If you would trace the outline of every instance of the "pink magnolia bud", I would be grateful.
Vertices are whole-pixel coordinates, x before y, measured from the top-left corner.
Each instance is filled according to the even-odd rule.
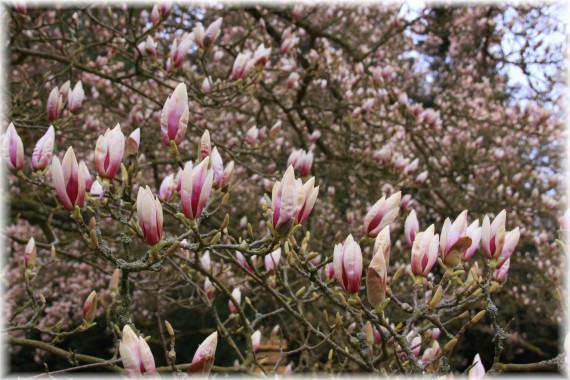
[[[375,242],[373,248],[373,256],[378,252],[382,253],[384,257],[386,267],[390,266],[389,265],[390,257],[391,242],[390,235],[390,227],[386,226],[378,235],[375,239]]]
[[[204,48],[204,39],[205,31],[203,26],[201,23],[197,23],[194,28],[193,31],[196,44],[201,48]]]
[[[428,172],[427,170],[422,172],[416,177],[415,182],[417,183],[421,183],[425,182],[428,177]]]
[[[152,9],[150,16],[150,19],[153,24],[157,24],[158,23],[160,19],[160,15],[158,7],[159,6],[155,4]]]
[[[259,135],[259,129],[256,127],[258,126],[252,126],[252,127],[248,129],[245,140],[248,144],[253,145],[258,141]]]
[[[419,228],[419,223],[414,209],[409,214],[405,221],[404,234],[407,242],[410,247],[412,247],[415,237]]]
[[[412,248],[411,259],[411,270],[414,275],[424,277],[430,272],[437,260],[438,254],[439,237],[436,233],[434,236],[434,225],[430,225],[427,230],[418,233],[415,238]]]
[[[452,267],[458,266],[461,261],[461,255],[471,246],[471,237],[465,236],[466,232],[467,220],[466,221],[467,214],[467,210],[464,210],[456,219],[453,223],[447,217],[442,228],[440,240],[440,255],[445,265]]]
[[[431,336],[433,340],[437,340],[439,337],[441,332],[439,328],[433,328],[431,331]]]
[[[63,102],[62,96],[60,95],[58,87],[54,87],[50,93],[47,103],[47,112],[48,120],[51,121],[57,120],[60,116],[62,110]]]
[[[84,304],[83,307],[82,315],[83,319],[86,323],[90,323],[94,320],[97,308],[97,295],[95,291],[92,291],[89,295]]]
[[[485,369],[483,365],[480,357],[479,354],[476,354],[473,361],[474,366],[469,370],[468,376],[469,380],[478,380],[484,377],[485,373]]]
[[[281,249],[279,248],[270,254],[269,254],[264,257],[264,261],[265,267],[266,272],[275,272],[277,266],[278,266],[280,258],[281,258]]]
[[[137,128],[131,133],[127,139],[126,144],[126,148],[125,152],[127,156],[132,155],[136,155],[139,149],[140,143],[140,128]]]
[[[335,273],[334,267],[334,262],[330,262],[332,263],[327,264],[326,269],[326,277],[329,281],[335,277],[334,275]]]
[[[27,269],[28,269],[32,270],[35,266],[37,254],[36,243],[35,245],[35,240],[32,236],[28,242],[25,248],[24,255],[24,263]]]
[[[292,376],[294,371],[293,368],[293,363],[289,363],[285,368],[283,371],[283,376],[288,377],[288,376]]]
[[[276,324],[271,331],[270,335],[271,337],[275,337],[279,334],[281,329],[279,324]]]
[[[413,172],[417,169],[419,161],[417,158],[414,160],[404,168],[403,173],[405,174],[409,174]]]
[[[492,279],[497,281],[501,283],[505,282],[507,278],[508,272],[510,268],[510,258],[506,259],[502,265],[496,269],[493,275]]]
[[[144,338],[136,335],[129,325],[125,325],[122,332],[122,338],[119,346],[119,350],[122,363],[131,378],[139,378],[143,375],[155,375],[156,373],[155,361],[150,348]]]
[[[169,202],[174,192],[175,188],[174,176],[175,175],[171,174],[164,178],[160,186],[159,191],[159,198],[165,202]]]
[[[302,187],[301,180],[296,180],[294,174],[294,170],[292,166],[289,166],[281,182],[277,181],[274,186],[272,192],[272,225],[276,232],[281,235],[286,235],[292,228],[296,218],[300,200],[299,191],[302,191]]]
[[[27,9],[26,2],[22,0],[17,0],[13,2],[15,3],[14,4],[17,12],[21,14],[27,14]]]
[[[50,126],[47,131],[37,143],[33,150],[32,157],[32,167],[34,171],[45,170],[48,165],[52,159],[53,155],[53,151],[55,139],[55,134],[53,126]]]
[[[497,259],[500,257],[505,241],[506,210],[502,210],[495,218],[491,224],[488,215],[483,218],[481,241],[482,246],[486,259]]]
[[[233,303],[231,299],[228,301],[228,305],[230,313],[234,314],[238,314],[237,306],[238,308],[241,302],[241,292],[239,288],[235,288],[232,292],[232,296],[236,302],[236,304]]]
[[[278,134],[281,129],[282,124],[281,120],[279,120],[272,126],[269,132],[269,136],[272,138],[273,138]]]
[[[368,302],[374,307],[380,304],[385,298],[387,275],[386,263],[382,249],[376,250],[367,270],[366,282],[366,286]]]
[[[215,294],[215,288],[214,286],[208,277],[206,277],[204,284],[204,290],[209,299],[213,299]]]
[[[207,48],[215,43],[221,32],[221,25],[223,19],[220,17],[211,24],[209,25],[204,34],[202,44],[201,46],[198,42],[198,39],[196,39],[196,43],[201,47]]]
[[[383,228],[393,222],[399,211],[399,205],[401,197],[401,192],[397,192],[387,199],[384,197],[377,201],[368,212],[364,219],[363,226],[363,233],[374,239]]]
[[[11,122],[2,138],[1,152],[3,161],[6,168],[11,172],[15,172],[23,169],[24,165],[24,150],[22,141],[15,128]]]
[[[302,224],[308,217],[312,211],[314,207],[316,200],[318,196],[319,186],[314,186],[315,179],[312,176],[303,186],[301,192],[302,202],[298,207],[296,214],[295,220],[294,224]]]
[[[211,90],[211,84],[212,82],[211,77],[205,77],[203,81],[201,87],[201,92],[205,94],[210,92]]]
[[[207,272],[211,271],[211,260],[209,251],[205,251],[205,253],[201,256],[200,260],[201,264]]]
[[[240,265],[250,272],[254,272],[254,271],[247,261],[246,259],[241,252],[237,251],[236,252],[236,258],[239,264]],[[250,259],[253,265],[255,266],[256,256],[251,256]]]
[[[92,185],[90,191],[89,191],[92,197],[99,198],[103,197],[104,193],[104,189],[100,182],[96,180]]]
[[[52,161],[51,172],[53,183],[57,194],[61,202],[67,210],[73,210],[75,205],[83,207],[86,189],[86,181],[85,174],[86,170],[85,163],[82,161],[78,164],[72,147],[69,147],[64,156],[62,163],[60,163],[59,158],[54,156]]]
[[[165,16],[169,14],[171,10],[172,6],[172,5],[170,0],[162,0],[160,6],[159,4],[159,8],[161,15]]]
[[[470,260],[479,246],[481,239],[482,229],[479,225],[479,220],[475,220],[466,230],[466,234],[471,240],[471,244],[469,248],[465,250],[461,257],[462,261],[466,262]]]
[[[343,244],[336,244],[334,250],[334,274],[337,281],[342,288],[349,293],[354,294],[359,291],[363,266],[361,249],[357,242],[356,243],[351,235],[349,235]]]
[[[68,100],[68,107],[71,113],[76,113],[80,109],[84,98],[84,90],[81,81],[78,81],[75,86],[73,90],[69,93]]]
[[[210,372],[214,362],[215,354],[217,346],[218,337],[218,333],[214,332],[205,339],[199,346],[187,371],[190,374],[199,374],[203,376],[207,376]]]
[[[300,77],[298,73],[296,72],[292,72],[289,76],[286,81],[286,85],[288,89],[296,88],[298,85],[299,79]]]
[[[497,268],[501,268],[507,260],[509,260],[512,255],[517,244],[520,238],[520,231],[518,226],[515,229],[507,233],[505,238],[505,242],[499,259],[497,264]]]
[[[321,136],[321,132],[318,130],[314,130],[309,137],[311,142],[315,143]]]
[[[258,47],[254,53],[253,60],[255,66],[263,68],[269,59],[271,52],[271,48],[265,48],[265,46],[262,42],[262,44],[258,46]]]
[[[213,171],[208,169],[209,157],[207,157],[198,165],[192,168],[192,163],[189,162],[185,165],[182,179],[181,192],[181,200],[183,212],[187,218],[194,219],[199,218],[209,199],[213,183]]]
[[[254,353],[258,351],[260,347],[261,339],[261,332],[260,330],[256,330],[252,335],[251,337],[252,345],[252,349]]]
[[[71,86],[71,84],[70,80],[68,80],[59,88],[59,92],[62,97],[65,98],[67,97]]]
[[[419,356],[419,353],[421,349],[421,337],[416,335],[411,341],[410,344],[410,348],[414,356],[417,357]]]
[[[114,179],[123,158],[125,143],[125,138],[122,132],[119,124],[118,123],[112,131],[108,129],[103,136],[99,136],[96,144],[95,155],[96,168],[99,176],[103,178]]]
[[[434,340],[431,347],[425,350],[423,355],[422,356],[421,361],[424,365],[431,362],[435,361],[441,353],[441,349],[437,340]]]
[[[221,188],[224,172],[224,170],[222,158],[215,146],[211,153],[211,158],[214,184],[217,188]]]
[[[406,195],[402,197],[400,204],[400,207],[404,209],[407,209],[412,199],[412,197],[410,194],[406,194]]]
[[[251,58],[251,52],[246,52],[244,53],[239,53],[234,62],[231,73],[231,79],[235,81],[244,78],[248,75],[251,68],[255,62]]]
[[[140,187],[138,192],[136,205],[138,218],[143,232],[143,237],[147,244],[151,245],[155,245],[162,239],[163,231],[163,210],[160,202],[153,194],[150,188],[147,185],[146,188]]]
[[[200,141],[199,146],[199,154],[202,160],[209,156],[212,148],[211,147],[210,135],[207,129],[203,134]]]
[[[178,84],[171,97],[167,99],[163,108],[161,116],[161,128],[163,143],[168,146],[170,145],[170,141],[174,141],[178,145],[182,142],[187,128],[189,115],[188,98],[186,85],[183,83]]]
[[[185,33],[182,38],[178,45],[175,39],[171,47],[170,58],[172,66],[176,68],[181,66],[187,54],[192,43],[194,38],[194,34]]]
[[[228,163],[224,169],[222,177],[222,179],[220,182],[219,187],[222,189],[226,188],[230,183],[233,177],[234,171],[234,165],[235,167],[234,161],[232,161]]]
[[[156,48],[157,48],[157,44],[149,34],[145,42],[145,50],[148,55],[152,57],[156,57],[157,53]]]

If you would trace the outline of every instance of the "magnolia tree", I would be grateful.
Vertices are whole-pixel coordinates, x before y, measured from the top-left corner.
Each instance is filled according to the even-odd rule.
[[[231,373],[260,374],[371,372],[382,374],[468,375],[474,379],[510,371],[559,371],[564,361],[558,347],[558,327],[563,324],[561,279],[565,246],[557,233],[570,228],[570,218],[562,218],[561,165],[563,129],[562,76],[564,30],[558,5],[430,6],[412,10],[406,5],[253,7],[235,9],[230,5],[161,4],[35,8],[20,2],[3,14],[7,26],[9,95],[0,152],[6,169],[5,288],[3,337],[7,340],[11,372],[111,371],[132,377],[144,375]]]

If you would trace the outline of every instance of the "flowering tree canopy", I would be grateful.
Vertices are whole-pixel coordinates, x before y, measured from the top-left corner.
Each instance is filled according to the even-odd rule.
[[[164,373],[195,374],[223,373],[266,374],[373,372],[381,374],[467,375],[471,378],[514,371],[560,371],[564,361],[559,349],[558,328],[563,323],[561,278],[566,246],[558,231],[570,229],[570,215],[562,216],[566,200],[562,193],[564,28],[557,5],[408,6],[404,4],[250,7],[164,3],[158,4],[35,8],[20,1],[3,16],[8,26],[9,94],[0,149],[7,180],[6,271],[5,328],[12,372],[110,371],[132,377]]]

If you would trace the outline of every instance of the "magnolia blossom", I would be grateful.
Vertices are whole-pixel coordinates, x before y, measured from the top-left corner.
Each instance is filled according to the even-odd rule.
[[[313,162],[313,158],[314,156],[312,151],[307,152],[301,149],[302,150],[294,150],[290,155],[286,166],[293,165],[294,169],[299,171],[302,176],[309,176]]]
[[[196,351],[190,366],[187,371],[190,373],[196,373],[205,376],[209,374],[213,365],[217,344],[218,336],[217,332],[214,332],[205,339],[200,345]]]
[[[278,249],[269,254],[264,257],[264,261],[265,267],[266,272],[274,272],[279,263],[279,261],[281,257],[281,250],[279,247]]]
[[[22,141],[15,128],[11,122],[2,138],[1,149],[2,158],[6,168],[10,171],[14,172],[23,169],[24,165],[24,150]]]
[[[170,201],[171,198],[175,190],[174,174],[170,174],[164,178],[160,186],[159,191],[159,198],[164,201],[166,202]]]
[[[490,224],[490,218],[486,215],[483,220],[481,239],[481,244],[486,258],[490,260],[497,260],[497,269],[512,255],[520,237],[520,231],[518,227],[506,234],[505,228],[506,220],[506,211],[502,210]]]
[[[119,346],[119,350],[122,363],[131,378],[138,378],[144,375],[155,375],[156,373],[155,361],[149,346],[143,337],[137,336],[127,323],[122,330],[122,338]]]
[[[205,94],[210,92],[211,91],[211,87],[212,81],[211,77],[207,77],[202,81],[201,87],[201,91]]]
[[[246,135],[245,140],[248,144],[253,145],[258,141],[259,137],[259,129],[256,127],[258,126],[251,126],[246,133]]]
[[[85,183],[85,189],[88,193],[91,190],[93,182],[90,172],[86,165],[84,165],[83,168]]]
[[[210,135],[208,130],[205,130],[202,136],[201,137],[199,144],[198,152],[200,157],[200,159],[204,159],[210,155],[212,149],[211,144]]]
[[[473,361],[474,366],[469,370],[468,376],[470,380],[478,380],[484,377],[485,373],[485,369],[483,365],[480,357],[479,354],[476,354]]]
[[[47,131],[37,143],[33,150],[32,157],[32,167],[34,171],[45,170],[48,165],[52,159],[55,139],[55,132],[53,126],[50,126]]]
[[[201,163],[194,167],[190,161],[186,164],[182,175],[181,198],[182,208],[185,216],[190,219],[196,219],[201,215],[209,199],[213,183],[213,171],[208,169],[209,157],[206,157]]]
[[[81,81],[78,81],[73,89],[69,94],[67,101],[70,112],[75,113],[80,109],[84,98],[84,90]]]
[[[220,188],[222,183],[224,171],[223,162],[221,155],[218,151],[217,147],[214,147],[210,155],[211,159],[214,185],[218,188]]]
[[[230,313],[234,314],[238,314],[237,306],[238,308],[241,302],[241,293],[240,289],[236,287],[232,292],[231,294],[236,303],[235,305],[231,299],[228,302],[228,306]]]
[[[334,250],[334,257],[333,261],[334,265],[334,275],[336,280],[343,289],[349,293],[353,294],[359,291],[362,274],[363,264],[361,248],[358,243],[354,241],[352,235],[349,235],[343,244],[336,244]]]
[[[411,270],[414,275],[424,277],[430,272],[437,260],[438,254],[439,237],[438,234],[434,234],[434,225],[431,225],[424,231],[417,234],[413,243],[411,257]]]
[[[269,59],[271,52],[271,48],[265,48],[265,46],[262,42],[261,46],[260,44],[254,53],[254,55],[252,61],[253,61],[255,66],[258,67],[264,67],[267,62]]]
[[[62,110],[63,104],[63,99],[59,91],[58,87],[54,87],[50,93],[47,103],[47,116],[49,121],[57,120],[60,116]]]
[[[207,48],[213,44],[217,39],[220,35],[221,31],[222,18],[221,17],[209,25],[205,32],[204,31],[202,24],[198,23],[194,29],[194,34],[197,45],[202,48]]]
[[[95,291],[92,291],[89,295],[85,302],[83,306],[82,315],[83,319],[86,323],[90,323],[94,320],[96,312],[97,304],[97,295]]]
[[[160,15],[158,7],[159,6],[155,4],[152,9],[150,16],[150,19],[153,24],[157,24],[160,19]]]
[[[234,62],[231,73],[231,79],[235,81],[244,78],[248,75],[250,70],[255,63],[255,61],[251,59],[251,52],[246,52],[244,53],[239,53]]]
[[[132,155],[136,155],[139,149],[140,143],[140,128],[137,128],[131,133],[127,139],[125,152],[127,156]]]
[[[421,342],[422,340],[420,336],[418,335],[417,335],[413,337],[410,343],[410,348],[412,352],[412,354],[416,357],[418,357],[421,349]]]
[[[419,223],[414,209],[409,214],[405,221],[404,232],[405,237],[407,242],[410,247],[412,246],[415,239],[416,234],[419,229]]]
[[[161,130],[163,143],[168,146],[172,140],[177,146],[182,142],[187,128],[189,115],[188,96],[186,86],[184,83],[179,83],[175,89],[171,97],[168,97],[164,105],[161,116]]]
[[[479,247],[481,239],[482,229],[479,225],[479,220],[476,220],[468,226],[466,230],[466,234],[471,240],[471,244],[469,248],[463,252],[461,257],[462,261],[466,262],[470,260],[473,256],[477,248]]]
[[[201,264],[207,272],[211,270],[211,260],[209,251],[205,251],[205,253],[201,256],[200,260]]]
[[[401,192],[397,192],[387,199],[384,196],[374,204],[368,212],[364,219],[363,226],[363,233],[374,239],[383,228],[393,222],[399,211],[399,207],[401,196]]]
[[[155,197],[150,188],[147,185],[146,188],[140,187],[138,192],[136,204],[138,217],[143,233],[144,240],[150,245],[155,245],[162,239],[163,229],[163,211],[160,201]]]
[[[167,67],[167,71],[169,71],[173,68],[177,68],[181,66],[185,58],[194,39],[193,33],[185,33],[180,41],[179,45],[175,39],[171,45],[170,58],[170,63],[171,67]]]
[[[78,164],[72,147],[69,147],[65,154],[61,164],[58,157],[53,157],[51,169],[51,175],[56,192],[61,202],[67,210],[73,210],[75,205],[83,208],[86,189],[86,179],[85,174],[87,169],[83,160]]]
[[[439,344],[437,340],[434,340],[431,347],[427,348],[424,352],[420,361],[424,364],[426,364],[432,362],[438,358],[442,351]]]
[[[114,179],[122,161],[125,145],[125,138],[122,132],[119,124],[118,123],[112,131],[108,129],[103,136],[99,136],[96,144],[95,155],[96,168],[99,176],[103,178]]]
[[[99,181],[96,180],[92,185],[90,191],[91,196],[98,198],[102,197],[104,194],[104,189],[102,185]]]
[[[236,252],[236,260],[237,260],[239,265],[240,265],[250,272],[254,271],[252,267],[251,267],[246,259],[241,252],[237,251]],[[251,260],[253,266],[255,266],[256,258],[255,254],[254,256],[250,256],[250,262]]]
[[[37,254],[36,243],[35,245],[35,240],[32,236],[28,242],[25,248],[24,253],[24,263],[27,269],[33,269],[35,266]]]
[[[471,246],[471,237],[465,236],[467,223],[467,210],[464,210],[456,219],[452,224],[449,218],[445,219],[442,229],[440,240],[440,255],[445,265],[452,267],[457,266],[461,261],[461,255]]]
[[[204,284],[204,290],[207,296],[211,299],[214,297],[215,293],[215,287],[212,283],[208,277],[206,277]]]
[[[258,351],[260,347],[261,337],[261,332],[260,330],[256,330],[252,335],[251,337],[252,345],[252,349],[254,353]]]
[[[510,268],[510,258],[506,259],[504,263],[494,271],[493,276],[493,280],[495,280],[501,283],[505,282],[507,278],[508,272]]]

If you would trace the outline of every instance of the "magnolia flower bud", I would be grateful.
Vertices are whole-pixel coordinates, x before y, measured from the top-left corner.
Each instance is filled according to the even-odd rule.
[[[337,281],[342,288],[349,293],[354,294],[359,291],[362,274],[363,265],[362,260],[362,254],[361,249],[357,242],[355,242],[351,234],[349,235],[343,244],[336,244],[334,250],[334,275]]]
[[[466,219],[467,215],[467,210],[464,210],[456,219],[453,223],[447,217],[442,228],[440,240],[440,253],[442,260],[446,266],[453,267],[457,266],[461,261],[461,255],[471,246],[471,237],[465,236],[467,221]]]
[[[383,228],[393,222],[399,211],[399,207],[401,196],[401,192],[397,192],[387,199],[384,197],[377,201],[368,212],[364,219],[363,226],[363,232],[370,237],[375,238]]]
[[[99,136],[96,144],[95,155],[96,168],[99,176],[103,178],[114,179],[122,161],[125,147],[125,138],[122,132],[119,124],[118,123],[112,131],[108,129],[103,136]]]
[[[145,42],[145,50],[148,55],[152,57],[156,57],[157,53],[156,48],[157,48],[157,44],[149,34]]]
[[[143,374],[154,375],[156,374],[155,361],[150,348],[144,338],[136,335],[129,325],[125,325],[122,332],[122,338],[119,346],[119,350],[122,363],[131,378],[140,378]]]
[[[118,290],[118,288],[121,272],[119,268],[117,268],[114,270],[109,283],[109,290],[112,292],[114,292]]]
[[[239,313],[238,312],[238,308],[241,302],[241,292],[239,288],[234,288],[234,289],[231,294],[234,299],[235,299],[236,303],[235,305],[230,298],[229,302],[228,300],[228,305],[230,313],[235,314]]]
[[[415,237],[419,228],[419,223],[414,209],[409,214],[405,221],[404,234],[407,242],[410,247],[412,247]]]
[[[62,163],[60,163],[59,158],[54,156],[52,162],[51,173],[54,186],[59,199],[66,209],[73,210],[75,205],[83,207],[86,189],[86,182],[85,173],[87,170],[84,162],[82,161],[78,164],[72,147],[69,147],[64,156]]]
[[[104,194],[104,189],[100,182],[96,180],[92,185],[90,191],[91,196],[98,198],[102,197]]]
[[[258,126],[252,126],[252,127],[248,129],[245,140],[248,144],[253,145],[258,141],[259,135],[259,129],[256,127]]]
[[[299,195],[299,193],[302,189],[301,180],[296,180],[294,176],[294,171],[292,166],[289,166],[281,182],[277,181],[273,187],[272,196],[272,223],[273,227],[278,234],[285,235],[290,231],[296,218],[299,205],[299,201],[304,201]]]
[[[461,257],[462,261],[466,262],[470,260],[479,246],[481,238],[482,229],[479,225],[479,220],[475,220],[466,230],[466,234],[471,240],[471,244],[469,248],[465,250]]]
[[[87,323],[92,323],[95,317],[97,305],[97,295],[95,291],[92,291],[89,295],[83,306],[82,316],[84,321]]]
[[[264,261],[265,267],[266,272],[275,272],[277,266],[278,266],[280,258],[281,258],[281,249],[279,248],[270,254],[269,254],[264,257]]]
[[[160,19],[160,15],[158,7],[159,6],[155,4],[152,9],[150,16],[150,19],[153,24],[157,24]]]
[[[199,165],[192,167],[192,162],[189,162],[185,165],[183,173],[181,189],[181,198],[182,208],[185,216],[190,219],[196,219],[200,216],[209,199],[213,183],[213,171],[208,169],[209,157],[206,157]]]
[[[55,132],[53,126],[50,126],[47,131],[37,143],[35,147],[32,154],[32,167],[34,171],[45,170],[49,164],[52,159],[53,155],[53,151],[55,139]]]
[[[171,65],[176,68],[181,66],[187,54],[192,43],[194,38],[194,34],[185,33],[182,38],[178,45],[175,39],[171,47],[170,57]]]
[[[200,141],[199,146],[199,154],[202,160],[209,156],[212,149],[211,146],[210,135],[207,129],[203,134]]]
[[[307,219],[311,212],[315,204],[318,194],[319,186],[314,186],[315,179],[312,177],[304,184],[301,190],[302,201],[299,206],[297,210],[297,214],[295,218],[295,224],[302,224]]]
[[[137,128],[131,133],[127,139],[126,144],[126,148],[125,152],[127,156],[132,155],[136,155],[138,152],[140,144],[140,128]]]
[[[252,349],[254,353],[258,351],[260,347],[261,337],[261,332],[260,330],[256,330],[252,335],[251,337],[252,343]]]
[[[434,225],[430,225],[424,232],[419,232],[416,236],[412,247],[411,260],[411,270],[414,275],[424,277],[430,272],[437,260],[438,254],[439,237],[436,233],[434,236]]]
[[[190,365],[187,370],[189,374],[195,373],[203,376],[207,376],[210,372],[214,361],[217,345],[218,335],[216,331],[210,335],[201,343],[196,352]]]
[[[159,191],[159,198],[165,202],[169,202],[174,192],[175,188],[174,176],[175,175],[171,174],[164,178],[160,186]]]
[[[223,172],[222,179],[220,182],[219,187],[222,189],[226,188],[230,183],[234,173],[234,165],[235,167],[234,161],[230,161],[225,167]]]
[[[366,282],[366,286],[368,302],[374,307],[380,304],[385,298],[387,274],[386,263],[382,249],[378,249],[374,254],[374,255],[367,270]]]
[[[9,171],[15,172],[23,169],[24,165],[24,150],[22,141],[15,128],[11,122],[2,138],[1,149],[2,158],[5,166]]]
[[[208,26],[203,36],[201,46],[196,37],[196,43],[201,47],[207,48],[215,43],[221,32],[221,25],[223,20],[221,17]]]
[[[231,79],[235,81],[244,78],[248,75],[251,68],[255,62],[251,59],[251,55],[250,51],[245,53],[239,53],[234,62],[231,73]]]
[[[214,286],[208,277],[206,277],[204,284],[204,290],[209,299],[213,299],[215,294],[215,288]]]
[[[147,185],[146,188],[140,187],[138,192],[136,205],[138,218],[143,232],[143,237],[147,244],[151,245],[155,245],[162,239],[163,231],[163,210],[160,202],[153,194],[150,188]]]
[[[32,236],[28,242],[25,248],[24,255],[24,263],[26,267],[26,268],[31,270],[35,267],[37,252],[36,247],[35,240]]]
[[[211,82],[211,77],[205,77],[203,81],[201,87],[202,94],[203,93],[209,93],[211,90],[211,86],[212,80]]]
[[[207,272],[211,271],[211,260],[209,251],[205,251],[205,252],[200,259],[201,264]]]
[[[58,87],[54,87],[50,93],[47,103],[47,116],[49,121],[57,120],[60,116],[62,110],[63,102],[62,96],[60,95]]]
[[[182,142],[187,128],[189,115],[188,98],[186,85],[183,83],[178,84],[171,97],[167,98],[161,114],[161,131],[164,145],[170,146],[170,141],[174,141],[178,145]]]
[[[59,88],[59,92],[62,97],[65,98],[67,97],[71,86],[71,84],[70,80],[68,80],[60,87]]]
[[[86,165],[83,165],[82,168],[83,168],[85,183],[85,188],[86,192],[89,192],[91,190],[93,182],[90,172]]]
[[[480,357],[479,354],[476,354],[473,361],[474,366],[469,370],[468,376],[469,380],[478,380],[484,377],[485,373],[485,369],[483,365]]]
[[[67,102],[70,112],[75,113],[80,109],[84,98],[84,90],[81,81],[78,81],[75,86],[73,90],[69,94]]]

